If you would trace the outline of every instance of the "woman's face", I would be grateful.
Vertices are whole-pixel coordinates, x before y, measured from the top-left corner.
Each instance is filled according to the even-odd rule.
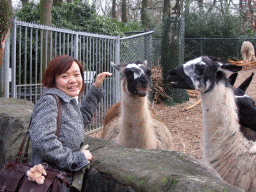
[[[77,63],[75,62],[74,61],[71,67],[67,72],[63,73],[55,78],[55,81],[56,87],[71,97],[75,97],[78,96],[82,88],[83,82],[83,80],[81,74],[80,69]]]

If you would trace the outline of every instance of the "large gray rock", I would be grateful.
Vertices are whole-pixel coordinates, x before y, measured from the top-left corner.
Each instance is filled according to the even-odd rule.
[[[85,143],[89,144],[89,149],[93,155],[93,160],[91,163],[91,167],[85,176],[84,183],[84,188],[88,191],[96,192],[99,191],[125,191],[129,192],[138,191],[178,191],[183,192],[187,191],[191,192],[198,191],[228,191],[237,192],[241,190],[224,182],[213,169],[202,162],[190,157],[184,153],[164,150],[148,150],[124,148],[108,141],[94,138],[86,136]],[[14,160],[21,142],[28,126],[33,108],[33,104],[25,100],[7,99],[0,98],[0,163],[2,169],[3,162],[7,160]]]
[[[84,141],[90,145],[89,149],[93,155],[93,160],[91,164],[91,168],[88,172],[84,180],[85,186],[88,191],[150,191],[154,192],[163,191],[178,191],[182,192],[207,191],[243,191],[223,181],[213,169],[202,162],[190,157],[184,153],[173,151],[161,150],[153,149],[155,150],[136,149],[124,148],[116,145],[104,140],[87,137]]]
[[[2,169],[4,165],[4,162],[8,160],[13,160],[15,159],[21,143],[28,127],[29,125],[30,118],[34,107],[33,103],[30,102],[25,100],[17,99],[10,99],[0,98],[0,154],[0,169]]]

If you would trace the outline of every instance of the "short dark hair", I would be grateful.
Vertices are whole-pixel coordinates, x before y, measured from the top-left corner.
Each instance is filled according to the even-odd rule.
[[[79,65],[81,75],[82,76],[83,82],[82,88],[79,95],[81,95],[83,92],[85,88],[84,79],[84,71],[82,63],[78,60],[70,56],[66,55],[63,55],[56,57],[49,62],[47,68],[44,73],[42,81],[43,86],[47,88],[56,88],[55,77],[60,75],[68,71],[71,67],[74,61],[75,62]]]

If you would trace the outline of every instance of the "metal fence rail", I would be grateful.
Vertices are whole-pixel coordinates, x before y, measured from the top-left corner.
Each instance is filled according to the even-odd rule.
[[[41,83],[43,73],[47,66],[48,62],[58,55],[70,55],[82,62],[85,72],[85,93],[94,81],[97,74],[106,71],[113,73],[113,77],[107,77],[104,83],[103,88],[106,92],[94,116],[93,120],[89,126],[87,126],[87,131],[95,130],[102,126],[105,113],[111,106],[120,100],[120,75],[110,66],[110,62],[114,62],[118,64],[124,64],[128,62],[139,60],[148,60],[150,63],[150,55],[151,35],[154,31],[132,36],[128,38],[121,38],[118,36],[109,36],[69,30],[18,21],[14,19],[10,38],[8,42],[10,45],[7,50],[11,53],[5,55],[3,64],[0,70],[0,79],[7,82],[9,78],[4,78],[7,69],[11,66],[11,80],[10,87],[11,93],[6,97],[25,99],[35,103],[40,97],[43,91]],[[44,48],[47,50],[43,53]]]

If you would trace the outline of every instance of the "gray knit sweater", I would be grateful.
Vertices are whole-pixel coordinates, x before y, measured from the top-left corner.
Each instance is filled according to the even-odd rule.
[[[45,161],[55,165],[59,170],[63,171],[71,172],[80,170],[89,164],[81,150],[80,149],[83,144],[84,138],[84,128],[91,120],[98,103],[102,97],[103,91],[98,89],[92,85],[87,94],[81,103],[81,106],[78,105],[76,99],[69,96],[60,90],[55,88],[47,88],[40,99],[36,102],[32,116],[32,119],[30,129],[30,136],[32,147],[31,164],[34,165],[42,163]],[[55,134],[57,127],[57,116],[58,112],[56,99],[52,94],[56,95],[60,98],[60,102],[62,106],[62,121],[60,134],[58,140]]]

